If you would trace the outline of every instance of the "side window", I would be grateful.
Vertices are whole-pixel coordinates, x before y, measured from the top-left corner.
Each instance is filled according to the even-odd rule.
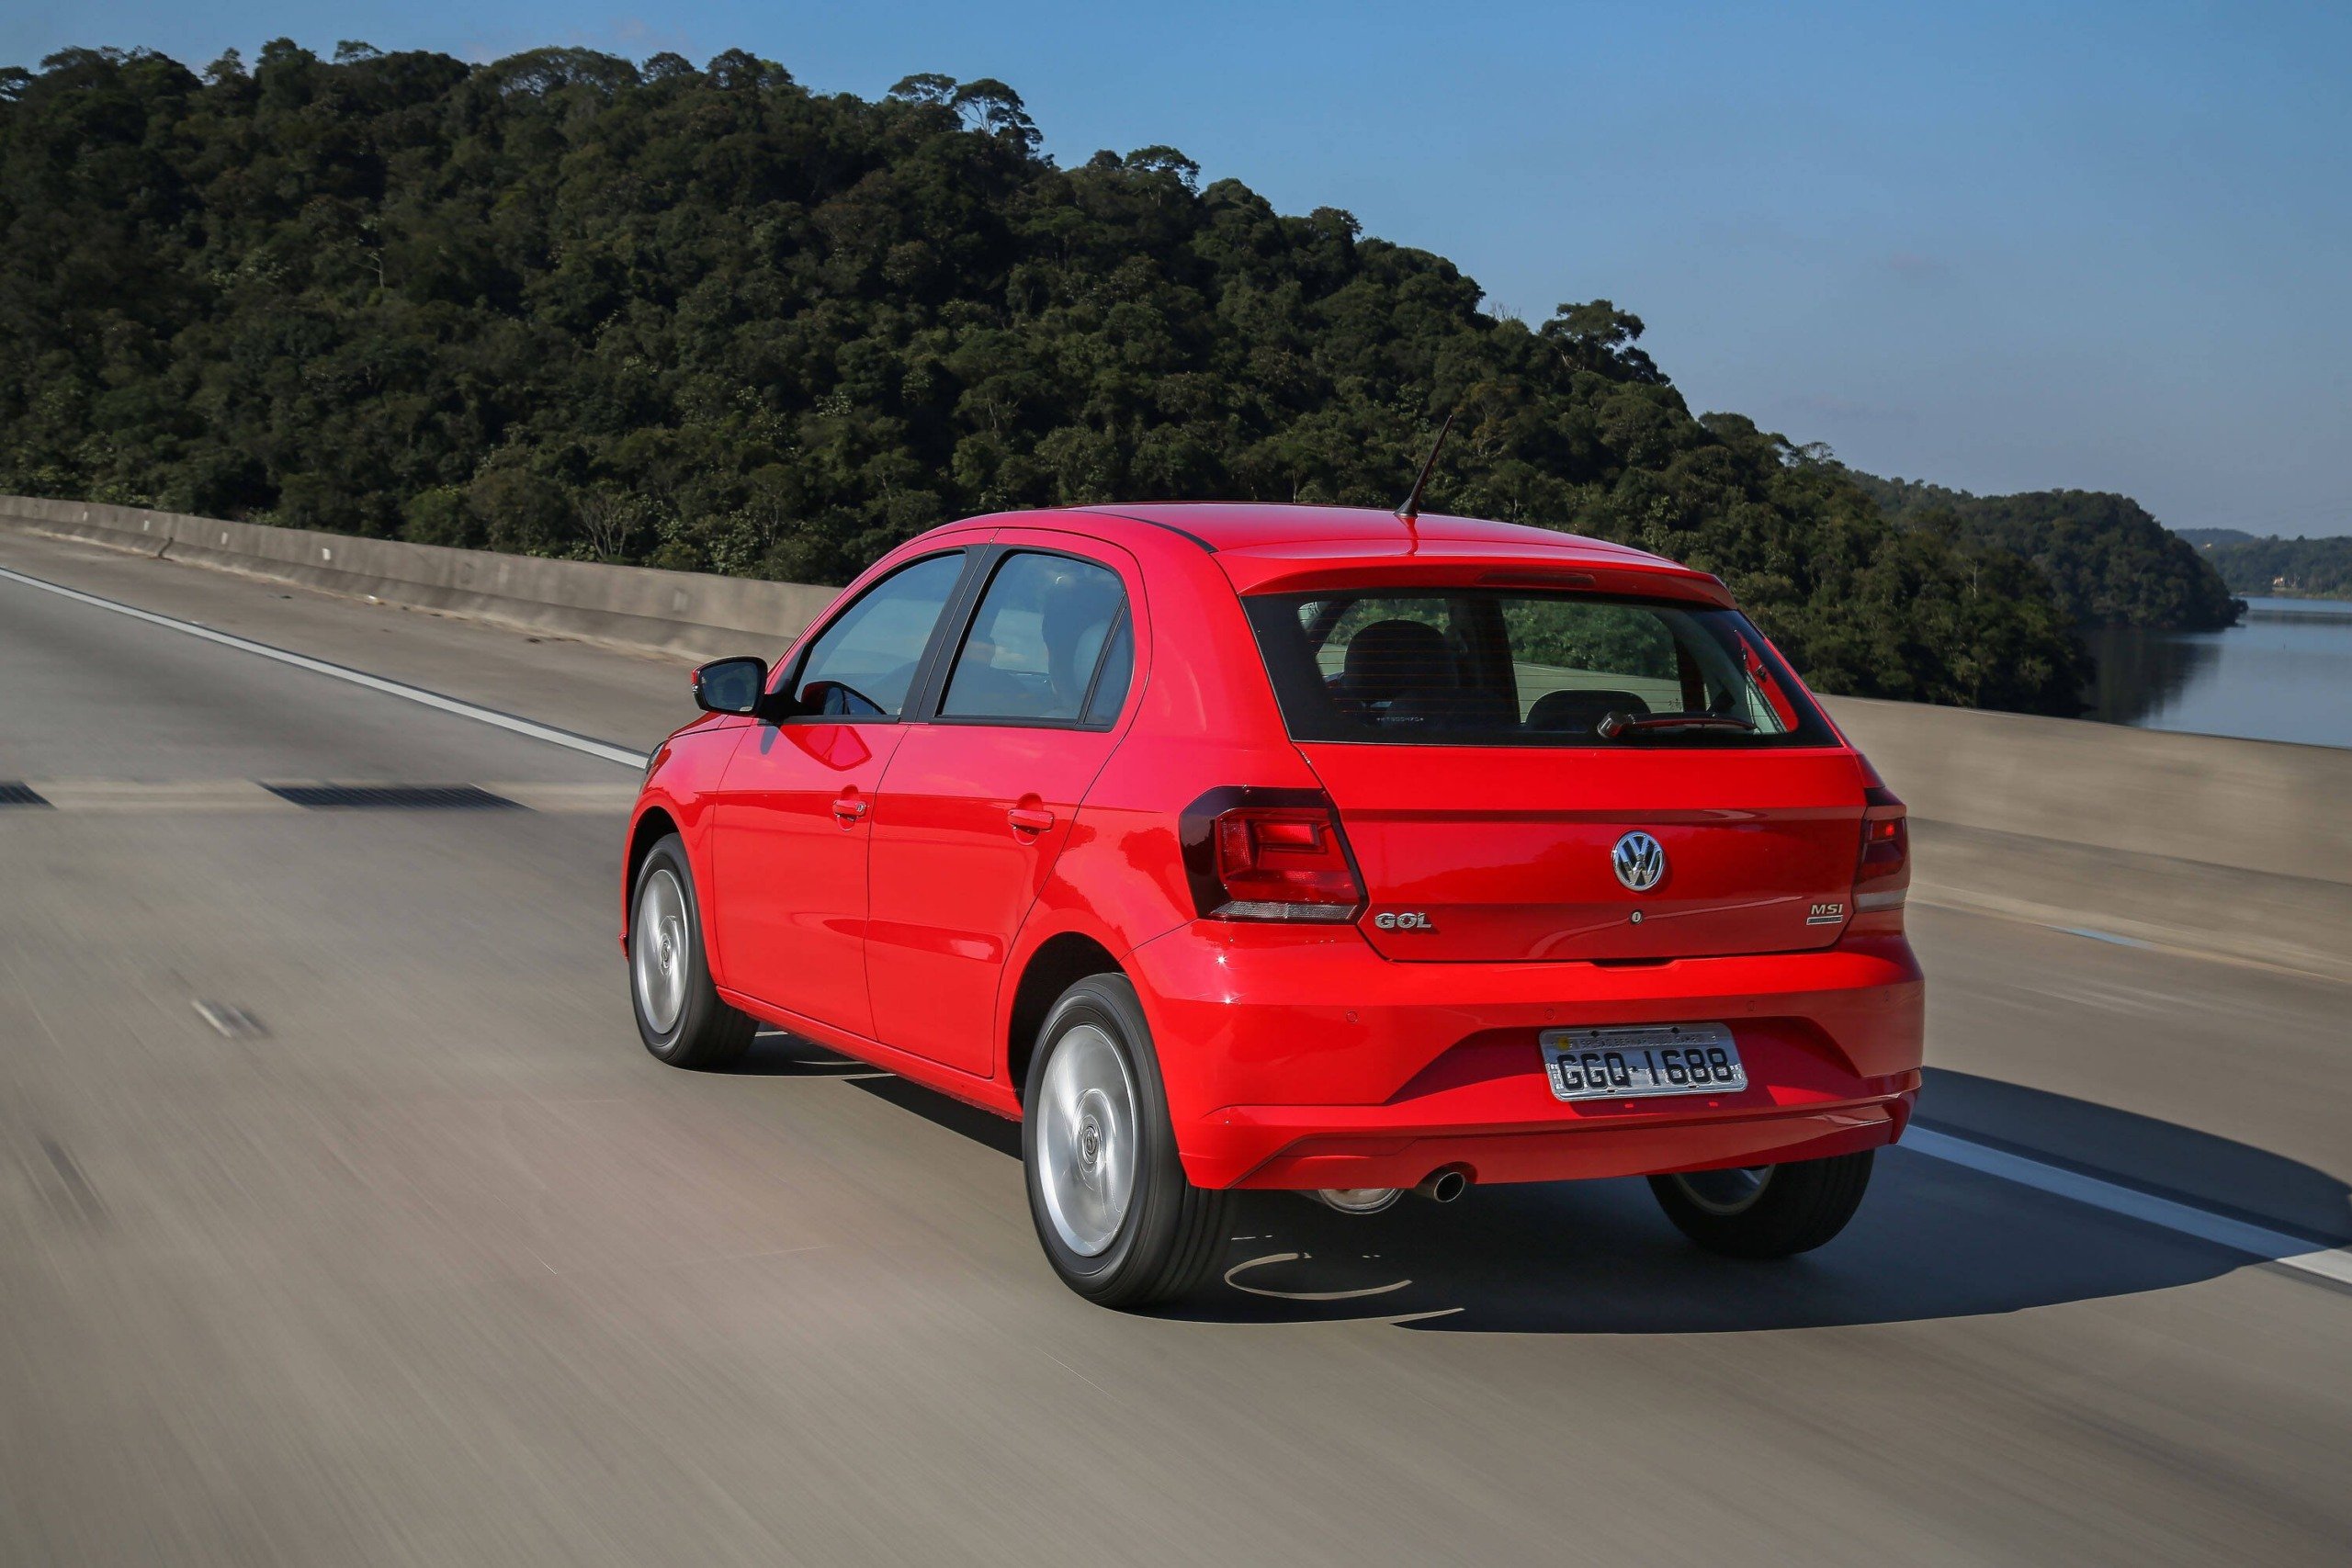
[[[958,552],[924,558],[899,570],[867,591],[819,637],[798,671],[794,694],[796,707],[807,714],[851,717],[898,717],[930,638],[964,568],[966,557]]]
[[[1101,565],[1057,555],[1015,552],[998,564],[949,679],[943,716],[1063,722],[1105,722],[1116,714],[1132,666],[1132,637],[1126,635],[1125,587],[1117,574]],[[1102,685],[1119,688],[1108,713],[1103,712]],[[1120,656],[1121,669],[1106,669],[1105,649]]]

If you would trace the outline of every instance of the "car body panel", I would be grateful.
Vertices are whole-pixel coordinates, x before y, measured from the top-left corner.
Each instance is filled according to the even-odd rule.
[[[1127,959],[1157,1037],[1186,1042],[1181,1055],[1163,1053],[1163,1069],[1188,1172],[1203,1186],[1244,1183],[1296,1142],[1359,1134],[1382,1146],[1355,1150],[1365,1179],[1329,1179],[1329,1161],[1310,1186],[1411,1186],[1454,1158],[1432,1156],[1400,1180],[1390,1180],[1426,1154],[1416,1140],[1506,1134],[1519,1141],[1513,1169],[1542,1155],[1552,1179],[1629,1173],[1608,1166],[1612,1134],[1736,1122],[1764,1123],[1735,1140],[1747,1151],[1784,1134],[1794,1143],[1819,1137],[1818,1116],[1851,1112],[1891,1142],[1917,1087],[1924,1029],[1923,983],[1903,938],[1852,941],[1815,953],[1694,959],[1635,965],[1568,963],[1408,964],[1383,960],[1353,928],[1324,931],[1202,920],[1137,949]],[[1535,1037],[1545,1028],[1702,1021],[1728,1023],[1749,1066],[1750,1088],[1739,1094],[1622,1102],[1560,1102],[1550,1094]],[[1699,1145],[1689,1164],[1648,1168],[1698,1168],[1717,1160]]]
[[[691,863],[707,864],[709,814],[732,751],[749,721],[727,716],[707,714],[667,737],[650,755],[643,787],[632,810],[627,843],[630,846],[621,889],[622,944],[626,953],[633,888],[631,882],[639,855],[666,831],[676,830],[684,842]],[[718,956],[714,951],[711,961],[716,973]]]
[[[872,1033],[927,1058],[977,1076],[989,1076],[998,1062],[996,1012],[1012,943],[1061,853],[1089,787],[1119,744],[1148,682],[1148,665],[1138,653],[1125,703],[1108,728],[938,717],[910,724],[883,781],[872,822],[871,916],[866,930],[867,975],[873,996]],[[1062,531],[1007,529],[990,541],[997,548],[1069,553],[1107,567],[1121,576],[1139,651],[1149,649],[1151,623],[1141,570],[1130,552]],[[1015,813],[1046,825],[1035,829],[1014,825]]]
[[[866,977],[870,818],[884,773],[905,733],[899,724],[761,724],[745,734],[728,768],[713,816],[708,927],[717,930],[725,964],[713,971],[729,987],[865,1036],[875,1032]],[[845,807],[867,815],[845,819],[835,813]]]
[[[1339,808],[1371,900],[1360,924],[1374,947],[1396,961],[1679,958],[1816,948],[1837,940],[1851,889],[1864,796],[1858,769],[1844,750],[1695,753],[1588,746],[1533,749],[1307,744],[1300,748]],[[1657,886],[1635,893],[1611,871],[1612,846],[1633,831],[1646,831],[1663,846],[1665,872]]]

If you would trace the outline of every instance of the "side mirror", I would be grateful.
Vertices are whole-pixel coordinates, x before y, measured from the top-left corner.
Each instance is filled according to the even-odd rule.
[[[741,656],[717,660],[695,668],[691,676],[694,694],[698,706],[707,712],[747,716],[757,714],[763,697],[768,675],[766,660],[755,656]]]

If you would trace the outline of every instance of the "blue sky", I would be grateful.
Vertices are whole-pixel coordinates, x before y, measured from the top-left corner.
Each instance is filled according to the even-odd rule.
[[[1645,318],[1648,346],[1698,409],[1735,409],[1865,468],[1989,491],[2065,486],[2130,491],[2170,523],[2290,533],[2352,531],[2352,6],[2137,4],[1937,6],[1203,4],[718,4],[660,12],[518,0],[297,3],[293,0],[13,0],[0,18],[0,61],[28,64],[63,44],[149,45],[195,64],[283,34],[326,54],[342,38],[484,59],[548,42],[702,59],[733,46],[781,62],[810,87],[875,95],[911,71],[1002,78],[1023,95],[1059,158],[1166,142],[1293,209],[1346,207],[1374,233],[1450,255],[1487,289],[1490,306],[1540,321],[1560,301],[1605,296]]]

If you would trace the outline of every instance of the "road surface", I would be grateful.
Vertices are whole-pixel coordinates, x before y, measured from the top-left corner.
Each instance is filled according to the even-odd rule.
[[[1158,1316],[1097,1311],[1054,1280],[1030,1232],[1012,1126],[778,1037],[729,1075],[668,1070],[637,1044],[616,944],[615,858],[633,771],[571,748],[0,576],[0,776],[50,800],[0,815],[0,1562],[295,1563],[1683,1563],[2342,1562],[2352,1540],[2352,1292],[2325,1275],[2206,1239],[2182,1214],[2315,1250],[2347,1237],[2352,987],[2324,977],[2155,951],[1921,903],[1912,920],[1933,995],[1926,1122],[2007,1175],[1905,1149],[1884,1156],[1855,1227],[1815,1257],[1762,1269],[1706,1258],[1679,1241],[1637,1182],[1497,1190],[1354,1222],[1279,1194],[1241,1203],[1217,1287]],[[0,530],[0,569],[637,750],[686,713],[676,665]],[[521,807],[308,809],[260,786],[321,781],[476,786]],[[1921,852],[2020,852],[1943,840],[1927,824]]]

